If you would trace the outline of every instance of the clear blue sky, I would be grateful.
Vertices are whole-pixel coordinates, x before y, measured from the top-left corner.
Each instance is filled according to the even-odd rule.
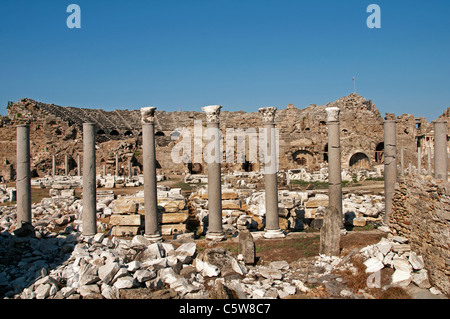
[[[6,114],[6,103],[25,97],[56,105],[106,109],[134,109],[150,105],[157,106],[159,110],[198,110],[204,105],[221,104],[225,110],[256,111],[259,106],[275,106],[283,108],[290,103],[300,107],[331,102],[354,91],[352,77],[356,77],[357,92],[376,104],[381,113],[411,113],[417,116],[424,116],[430,121],[438,117],[450,104],[450,1],[396,0],[383,1],[377,0],[311,0],[307,1],[265,0],[114,1],[82,0],[24,1],[1,1],[0,13],[0,114]],[[81,29],[68,29],[66,7],[73,2],[81,7]],[[381,7],[381,29],[368,29],[366,7],[374,2]]]

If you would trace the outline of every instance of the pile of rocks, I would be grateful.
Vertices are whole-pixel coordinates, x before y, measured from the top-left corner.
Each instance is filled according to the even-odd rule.
[[[380,242],[374,245],[370,245],[363,248],[360,252],[365,259],[366,273],[376,273],[387,267],[391,268],[395,270],[391,278],[391,285],[412,289],[416,287],[423,289],[430,289],[430,292],[436,295],[442,293],[436,288],[431,286],[428,277],[428,273],[424,266],[424,262],[422,256],[418,255],[412,251],[407,238],[399,236],[391,236],[387,238],[382,238]],[[390,286],[382,287],[376,281],[372,283],[373,287],[386,289]]]

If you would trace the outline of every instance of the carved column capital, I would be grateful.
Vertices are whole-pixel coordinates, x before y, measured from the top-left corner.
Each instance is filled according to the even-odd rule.
[[[144,107],[140,109],[141,113],[141,119],[142,123],[154,123],[154,118],[156,107]]]
[[[219,117],[222,106],[218,105],[209,105],[211,106],[207,106],[200,108],[206,113],[206,117],[207,123],[219,123]]]
[[[258,109],[259,113],[262,114],[263,118],[263,123],[266,124],[274,124],[275,116],[275,115],[277,108],[275,107],[264,107]]]
[[[340,108],[336,107],[329,107],[325,109],[325,110],[327,114],[327,122],[338,122],[339,120]]]

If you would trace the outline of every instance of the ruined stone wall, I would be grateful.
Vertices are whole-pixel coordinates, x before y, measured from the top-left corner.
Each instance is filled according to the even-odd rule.
[[[119,154],[120,164],[123,169],[123,174],[127,174],[128,161],[132,160],[132,166],[139,172],[142,166],[142,128],[139,110],[118,110],[107,112],[100,109],[87,109],[46,104],[29,99],[22,99],[8,106],[8,117],[10,124],[0,128],[0,135],[5,136],[1,145],[0,154],[3,166],[7,162],[15,168],[15,125],[24,122],[31,122],[32,160],[32,169],[40,176],[50,173],[51,167],[51,156],[55,154],[59,169],[63,168],[65,154],[70,157],[70,170],[75,174],[77,155],[82,153],[82,125],[86,122],[93,122],[97,124],[97,172],[101,173],[105,164],[107,173],[113,173],[115,169],[115,155]],[[278,108],[275,121],[280,133],[279,147],[279,169],[285,171],[289,169],[305,169],[311,172],[327,165],[327,130],[325,108],[335,106],[341,109],[340,117],[342,168],[372,168],[383,163],[384,146],[383,119],[375,105],[355,92],[325,105],[311,105],[302,109],[291,105],[286,108]],[[174,135],[185,129],[193,131],[195,120],[206,123],[206,117],[203,112],[191,111],[166,112],[159,107],[155,114],[156,155],[160,171],[168,173],[205,173],[206,163],[178,164],[172,161],[171,153],[174,146],[180,142]],[[417,148],[417,139],[425,134],[432,134],[431,125],[420,118],[420,129],[416,127],[416,118],[412,115],[403,114],[397,118],[397,140],[398,150],[405,147],[405,167],[410,163],[417,163],[415,152]],[[225,105],[220,116],[220,127],[223,133],[230,128],[246,130],[251,128],[257,131],[263,126],[261,116],[258,112],[227,111]],[[261,163],[236,163],[222,165],[223,171],[258,171]],[[246,158],[248,159],[248,143],[247,139]]]
[[[412,250],[424,258],[425,266],[429,273],[431,279],[438,288],[447,293],[450,291],[450,185],[441,181],[437,181],[430,177],[426,177],[414,175],[403,178],[400,178],[396,186],[393,209],[393,213],[390,217],[390,225],[396,234],[409,238]]]

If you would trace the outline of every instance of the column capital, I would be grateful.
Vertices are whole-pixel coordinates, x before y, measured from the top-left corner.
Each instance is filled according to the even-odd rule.
[[[206,117],[207,123],[219,123],[219,117],[222,106],[218,105],[209,105],[211,106],[207,106],[200,108],[206,113]]]
[[[336,107],[328,107],[325,109],[327,116],[327,122],[338,122],[339,120],[340,108]]]
[[[277,108],[275,107],[264,107],[258,109],[259,113],[262,114],[264,124],[274,124],[275,116],[275,115]]]
[[[142,123],[154,123],[154,117],[156,109],[156,107],[144,107],[140,109],[141,113],[141,119]]]

